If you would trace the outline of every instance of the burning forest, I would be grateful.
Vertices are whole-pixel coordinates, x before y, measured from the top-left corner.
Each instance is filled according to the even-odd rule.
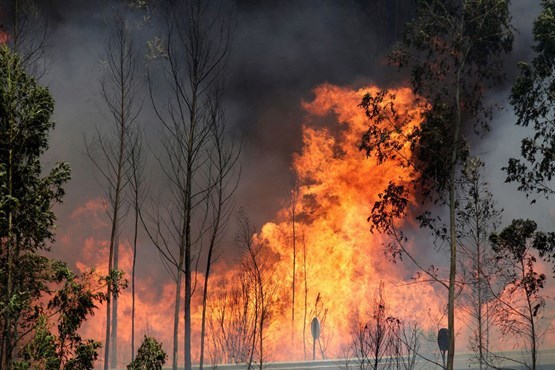
[[[547,0],[530,7],[526,1],[374,1],[322,2],[182,1],[76,1],[68,6],[37,0],[0,3],[0,369],[200,369],[228,364],[261,370],[270,363],[295,362],[307,367],[328,359],[339,368],[410,369],[517,366],[533,370],[552,365],[555,233],[552,229],[553,130],[553,55],[554,3]]]

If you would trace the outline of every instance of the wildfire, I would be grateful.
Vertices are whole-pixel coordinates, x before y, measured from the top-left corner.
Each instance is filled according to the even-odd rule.
[[[430,286],[421,284],[408,286],[400,284],[408,278],[403,266],[392,265],[385,256],[380,235],[370,233],[367,218],[375,201],[391,179],[411,179],[411,173],[394,163],[385,163],[379,166],[358,149],[358,144],[368,127],[368,121],[363,110],[358,106],[365,92],[375,93],[379,90],[374,87],[355,90],[325,84],[316,88],[314,101],[302,103],[310,118],[303,127],[303,150],[293,158],[293,168],[299,184],[298,192],[296,233],[295,316],[292,321],[293,241],[290,205],[284,207],[277,216],[276,221],[265,224],[257,236],[277,256],[272,272],[276,289],[274,296],[276,304],[267,332],[268,351],[274,360],[304,359],[303,338],[311,352],[312,338],[308,329],[303,337],[303,328],[315,316],[324,321],[318,357],[343,357],[351,341],[350,332],[351,321],[358,314],[365,317],[371,313],[375,295],[381,280],[385,283],[385,300],[390,314],[405,319],[427,319],[427,308],[437,309],[438,296]],[[409,88],[395,91],[397,110],[406,116],[415,114],[414,96]],[[326,116],[334,117],[338,127],[324,127],[318,123]],[[305,303],[303,298],[306,280],[308,320],[304,321]]]
[[[377,92],[377,88],[350,89],[324,84],[314,89],[314,100],[302,103],[308,117],[303,126],[303,148],[293,159],[292,168],[297,177],[298,187],[291,193],[295,201],[287,200],[272,222],[266,223],[254,238],[266,252],[265,279],[268,295],[268,314],[264,330],[264,361],[312,359],[311,319],[317,315],[322,323],[321,336],[317,348],[317,357],[335,358],[344,356],[351,341],[350,328],[355,317],[369,317],[380,281],[384,283],[383,293],[389,315],[429,323],[430,310],[441,313],[442,300],[429,284],[405,284],[410,275],[403,264],[391,264],[384,254],[381,235],[370,233],[367,218],[375,201],[392,178],[410,180],[411,172],[393,163],[377,164],[357,148],[369,122],[359,105],[363,94]],[[222,354],[217,338],[223,312],[229,324],[240,330],[249,321],[233,323],[233,303],[241,300],[241,281],[246,278],[238,262],[236,266],[217,265],[211,277],[206,361],[240,361],[238,354]],[[173,283],[152,291],[154,281],[137,281],[137,342],[147,332],[159,338],[169,352],[172,343]],[[120,313],[119,334],[120,362],[129,357],[131,297],[129,291],[124,291],[119,301]],[[399,89],[394,91],[398,113],[410,115],[415,112],[414,97],[410,89]],[[200,333],[201,299],[198,288],[193,300],[193,349],[198,348]],[[103,314],[99,314],[85,329],[85,333],[101,339]],[[124,246],[121,258],[121,267],[130,274],[130,246]],[[104,245],[101,241],[88,240],[86,255]],[[332,127],[321,124],[324,118],[333,117],[336,124]],[[292,204],[295,210],[295,226],[292,219]],[[293,280],[295,287],[293,307]],[[88,208],[98,209],[91,203]]]

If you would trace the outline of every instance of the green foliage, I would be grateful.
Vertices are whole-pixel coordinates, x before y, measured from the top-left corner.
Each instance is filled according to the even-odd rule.
[[[409,71],[411,83],[421,113],[418,118],[397,107],[394,95],[387,91],[366,95],[360,103],[371,122],[369,130],[363,135],[360,148],[379,162],[390,161],[394,165],[405,167],[410,177],[392,179],[375,204],[369,219],[377,230],[390,236],[387,246],[394,259],[406,255],[432,280],[448,289],[447,319],[450,338],[447,365],[452,370],[455,346],[454,317],[458,238],[458,228],[456,216],[457,201],[457,183],[471,150],[464,135],[472,129],[480,136],[488,131],[495,107],[484,104],[484,93],[503,79],[502,66],[503,55],[511,50],[513,39],[508,0],[416,0],[416,17],[407,24],[401,41],[390,55],[390,63]],[[409,203],[408,194],[409,188],[424,201],[449,206],[449,221],[448,226],[432,214],[431,209],[426,209],[417,216],[421,228],[429,228],[442,244],[448,244],[450,254],[448,283],[438,277],[436,268],[423,266],[404,248],[408,238],[397,226],[395,220],[407,216]],[[419,119],[420,125],[412,124]],[[412,151],[406,154],[407,146]]]
[[[82,339],[77,332],[84,320],[95,312],[96,304],[106,299],[99,289],[108,282],[96,277],[92,271],[77,277],[64,262],[49,259],[44,254],[54,240],[54,228],[55,216],[52,210],[54,204],[62,201],[64,193],[63,185],[70,179],[69,165],[60,162],[47,172],[43,167],[39,158],[48,148],[48,137],[55,124],[50,120],[54,107],[54,102],[48,90],[27,74],[20,58],[6,47],[0,46],[0,331],[0,368],[13,369],[92,369],[100,343],[95,341]],[[59,324],[53,327],[48,320],[54,316]]]
[[[64,370],[92,370],[94,367],[94,362],[97,360],[98,356],[97,350],[101,347],[101,343],[90,339],[85,341],[81,341],[75,348],[74,357],[68,360],[64,367]]]
[[[555,0],[542,0],[543,10],[534,23],[533,31],[535,43],[533,49],[537,54],[530,64],[523,62],[519,64],[520,74],[512,89],[510,102],[514,108],[517,118],[517,125],[534,127],[534,135],[522,139],[521,150],[521,158],[510,158],[508,164],[504,169],[507,174],[506,182],[518,182],[518,189],[529,194],[534,193],[548,195],[553,194],[555,190],[550,183],[555,173],[555,101]]]
[[[490,238],[495,252],[498,269],[496,276],[504,284],[504,290],[497,298],[498,303],[494,312],[496,321],[502,333],[514,335],[522,340],[523,347],[529,355],[529,359],[523,363],[528,369],[536,369],[538,345],[546,330],[546,326],[540,325],[545,304],[545,299],[541,293],[545,286],[546,280],[545,274],[536,271],[537,254],[545,256],[553,251],[554,245],[554,233],[537,232],[537,224],[531,220],[516,219],[508,226],[498,234],[492,234]]]
[[[57,352],[57,338],[49,331],[48,319],[42,315],[38,318],[35,330],[35,336],[23,351],[23,360],[15,365],[14,368],[19,370],[30,369],[59,370],[61,362]]]
[[[51,207],[56,203],[61,201],[64,194],[63,184],[69,180],[70,174],[68,164],[58,163],[49,171],[45,171],[40,162],[40,156],[48,149],[48,135],[54,124],[50,119],[54,106],[54,102],[49,92],[25,72],[20,58],[6,47],[1,45],[0,50],[0,267],[0,331],[0,366],[8,366],[15,354],[15,338],[19,338],[19,343],[23,342],[20,336],[31,331],[44,308],[39,299],[43,292],[48,292],[52,276],[50,272],[51,261],[38,252],[49,250],[49,245],[54,239],[54,225],[55,217]]]
[[[47,306],[52,311],[58,313],[58,352],[61,358],[67,359],[63,369],[92,369],[97,356],[96,349],[100,348],[100,343],[92,340],[83,340],[77,331],[88,316],[93,316],[98,303],[102,303],[106,298],[99,282],[102,278],[98,279],[93,271],[88,272],[79,277],[75,276],[67,267],[58,271],[58,277],[63,276],[64,280],[63,285],[54,295]]]
[[[145,335],[143,342],[138,350],[137,356],[134,361],[127,365],[127,370],[160,370],[167,359],[167,355],[163,349],[161,344],[154,338]]]
[[[422,111],[421,117],[414,117],[399,110],[395,103],[395,96],[386,91],[364,97],[361,104],[372,123],[368,131],[363,135],[361,149],[381,162],[394,158],[403,166],[417,169],[418,178],[414,184],[424,196],[441,196],[452,182],[450,175],[454,168],[466,160],[469,150],[466,140],[462,135],[461,127],[466,126],[481,134],[488,130],[494,107],[483,104],[483,96],[487,89],[499,83],[503,78],[501,56],[511,50],[513,38],[507,1],[489,0],[446,1],[440,0],[418,0],[416,17],[407,24],[401,41],[395,47],[390,56],[390,63],[409,71],[414,92],[419,98],[418,103]],[[399,153],[404,144],[409,144],[414,154],[411,158],[403,158]],[[421,118],[421,125],[400,135],[414,118]],[[389,194],[391,199],[396,194]]]
[[[555,250],[555,232],[545,232],[537,231],[537,223],[531,220],[516,219],[500,233],[491,235],[490,240],[493,244],[494,251],[503,258],[507,258],[515,262],[520,262],[529,257],[530,250],[535,250],[544,261],[552,263],[555,272],[555,260],[553,254]]]
[[[54,261],[51,266],[52,282],[61,283],[60,288],[52,292],[52,297],[48,303],[48,315],[56,317],[57,325],[53,326],[49,321],[46,314],[39,316],[33,329],[33,337],[20,352],[22,360],[14,364],[14,369],[77,370],[92,370],[98,357],[97,351],[101,346],[100,342],[88,339],[82,339],[78,331],[85,319],[93,314],[97,303],[101,303],[105,298],[103,291],[102,279],[97,277],[93,270],[78,276],[74,275],[65,264],[59,261]],[[54,335],[53,328],[57,329]]]
[[[128,288],[128,281],[124,277],[124,271],[120,269],[112,269],[109,275],[101,277],[102,282],[109,286],[112,293],[114,297],[118,297],[122,290]]]

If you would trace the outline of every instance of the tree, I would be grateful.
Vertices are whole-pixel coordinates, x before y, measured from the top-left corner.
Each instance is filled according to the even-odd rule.
[[[307,314],[308,310],[308,296],[307,265],[306,242],[306,238],[304,230],[301,235],[302,246],[303,250],[303,270],[304,292],[304,299],[303,322],[303,348],[304,360],[308,359],[307,358],[306,341]]]
[[[200,255],[199,248],[201,237],[206,232],[206,212],[202,212],[202,207],[213,186],[205,175],[210,162],[206,157],[210,150],[210,136],[213,125],[209,102],[224,72],[230,43],[228,26],[225,20],[225,9],[215,2],[190,0],[176,3],[169,0],[163,12],[166,29],[165,37],[159,42],[151,43],[153,54],[165,62],[162,74],[170,93],[162,103],[155,97],[153,75],[149,72],[150,94],[155,112],[163,128],[162,140],[166,158],[161,165],[170,185],[173,206],[168,211],[165,218],[159,214],[149,235],[170,268],[176,284],[174,324],[174,340],[172,354],[173,369],[177,369],[178,339],[181,283],[183,275],[185,282],[185,296],[183,304],[185,369],[191,370],[191,307],[192,285],[194,273],[193,262]]]
[[[370,369],[377,370],[386,356],[390,356],[390,344],[391,338],[390,327],[386,313],[386,303],[383,297],[383,282],[380,282],[376,296],[372,305],[372,311],[366,321],[359,318],[354,322],[355,327],[352,330],[353,341],[352,348],[355,357],[357,357],[359,369],[363,370]]]
[[[469,311],[471,321],[468,325],[471,329],[471,336],[469,340],[469,347],[474,353],[481,369],[491,363],[489,340],[489,330],[491,323],[491,316],[493,295],[491,291],[496,268],[494,263],[493,252],[489,243],[489,236],[500,224],[500,212],[497,208],[488,184],[483,177],[483,162],[477,158],[470,158],[462,172],[460,205],[456,215],[459,226],[459,247],[461,251],[460,270],[465,286],[461,293],[462,302],[461,306]]]
[[[121,14],[115,14],[114,19],[115,26],[106,50],[106,56],[104,75],[101,81],[101,88],[102,96],[108,110],[110,122],[109,129],[105,134],[98,128],[94,140],[85,142],[85,149],[87,155],[100,175],[100,181],[105,189],[109,207],[108,212],[111,223],[110,228],[108,274],[113,275],[118,270],[119,256],[119,240],[123,224],[127,215],[129,207],[125,199],[125,193],[132,178],[130,163],[133,153],[132,148],[135,144],[133,135],[136,131],[137,120],[140,112],[140,102],[138,96],[138,71],[137,58],[130,27],[126,19]],[[104,369],[117,366],[117,296],[113,292],[117,289],[108,284],[107,288],[105,344],[104,353]],[[110,357],[112,361],[110,366]]]
[[[239,267],[233,274],[229,280],[226,279],[220,283],[224,294],[210,300],[210,314],[208,318],[209,330],[211,341],[213,363],[228,363],[233,364],[248,363],[252,346],[252,339],[256,332],[257,324],[254,314],[254,296],[255,292],[247,271]],[[241,284],[232,284],[238,282]]]
[[[133,138],[129,156],[130,162],[130,180],[129,178],[130,201],[132,205],[134,215],[133,226],[133,250],[131,280],[132,299],[131,338],[131,361],[134,362],[135,350],[135,302],[136,298],[135,291],[136,263],[140,214],[147,192],[144,180],[144,175],[145,161],[143,149],[143,141],[142,131],[136,129],[133,134]]]
[[[70,179],[69,165],[59,162],[49,171],[44,171],[40,159],[48,147],[48,136],[54,125],[50,118],[54,108],[54,102],[49,92],[25,72],[20,57],[13,53],[5,46],[0,46],[0,267],[0,367],[10,370],[18,349],[27,338],[43,305],[38,299],[49,289],[47,285],[51,277],[48,273],[49,260],[41,254],[49,250],[54,238],[54,225],[55,217],[51,206],[61,201],[64,194],[63,185]]]
[[[167,355],[163,349],[162,344],[152,337],[145,335],[142,343],[138,350],[137,356],[126,368],[130,370],[161,370],[167,359]]]
[[[206,211],[210,220],[208,239],[208,249],[203,290],[201,325],[201,334],[199,368],[203,369],[204,362],[206,318],[210,272],[212,264],[216,258],[217,249],[224,235],[233,211],[233,197],[239,181],[239,175],[234,171],[240,154],[240,148],[226,142],[226,124],[223,106],[223,86],[217,86],[210,101],[210,120],[211,124],[210,133],[213,149],[209,157],[210,163],[209,170],[209,194],[206,198]]]
[[[21,359],[13,365],[15,369],[78,370],[92,370],[98,355],[97,350],[101,347],[101,343],[95,340],[82,338],[78,333],[80,327],[87,317],[92,316],[97,308],[96,304],[104,301],[106,297],[103,291],[107,282],[106,277],[98,277],[94,270],[77,276],[69,269],[65,263],[58,261],[52,261],[49,271],[52,275],[52,283],[61,284],[60,288],[53,292],[51,298],[48,303],[47,311],[40,313],[33,328],[34,334],[32,338],[21,351]],[[50,317],[56,317],[58,322],[55,332],[49,320]]]
[[[272,294],[274,289],[271,283],[273,273],[272,268],[271,254],[264,242],[256,237],[254,228],[243,209],[241,210],[238,217],[238,228],[236,236],[236,242],[242,250],[241,267],[245,271],[245,276],[253,290],[252,297],[254,298],[253,307],[253,316],[254,329],[252,333],[251,344],[247,366],[248,370],[254,368],[253,364],[255,354],[258,350],[259,370],[263,370],[264,364],[264,330],[269,324],[271,309],[273,302]]]
[[[415,369],[418,364],[420,358],[422,330],[417,321],[412,321],[391,316],[387,318],[390,334],[390,352],[394,362],[393,364],[396,369],[411,370]]]
[[[555,113],[555,97],[553,93],[555,86],[555,38],[554,34],[555,24],[555,2],[551,0],[542,0],[542,11],[534,23],[533,31],[535,43],[532,49],[537,53],[531,64],[522,62],[519,64],[520,74],[511,91],[510,102],[514,109],[517,117],[516,124],[524,127],[532,126],[534,133],[531,137],[523,138],[521,146],[521,158],[510,158],[508,164],[504,169],[507,174],[506,182],[517,182],[519,190],[523,191],[529,195],[533,193],[549,196],[553,194],[555,190],[551,183],[555,170],[555,159],[552,152],[555,144],[555,133],[553,129]]]
[[[292,227],[291,231],[292,231],[291,239],[292,238],[293,259],[292,268],[292,281],[291,292],[292,296],[291,311],[291,345],[293,349],[295,345],[295,305],[296,283],[297,255],[297,239],[296,224],[298,215],[297,210],[299,199],[299,185],[295,184],[292,188],[288,206],[288,211],[291,222]]]
[[[44,11],[44,5],[36,0],[4,0],[0,2],[0,9],[2,9],[2,27],[6,27],[7,35],[7,44],[12,50],[20,55],[22,64],[28,72],[39,80],[47,71],[46,51],[49,39],[52,35],[52,31],[49,26],[47,17]]]
[[[447,363],[447,369],[452,370],[455,344],[454,315],[457,268],[457,222],[456,218],[457,196],[457,181],[461,166],[466,161],[469,149],[463,133],[473,128],[478,133],[486,132],[493,113],[492,108],[484,105],[483,96],[487,89],[502,79],[501,67],[502,55],[511,49],[513,39],[510,24],[508,1],[490,0],[465,0],[461,1],[422,0],[417,1],[415,18],[407,24],[402,39],[390,56],[391,63],[410,71],[412,89],[418,97],[421,110],[421,124],[412,128],[410,124],[415,116],[407,117],[396,109],[394,97],[387,92],[366,95],[361,104],[373,124],[363,136],[361,148],[376,158],[379,163],[392,159],[417,175],[412,181],[393,179],[375,204],[370,219],[375,227],[380,231],[388,233],[396,239],[393,256],[407,255],[420,267],[422,266],[410,256],[401,244],[406,241],[406,237],[394,229],[394,219],[406,216],[409,203],[407,188],[412,186],[416,194],[422,194],[425,201],[433,201],[429,208],[433,210],[433,204],[444,204],[448,207],[449,220],[446,232],[442,232],[443,228],[431,230],[449,245],[449,270],[447,282],[443,282],[434,272],[424,269],[431,279],[445,286],[448,290],[447,309],[450,340]],[[419,215],[420,226],[435,229],[435,219],[429,210]],[[410,147],[411,155],[405,152]]]
[[[545,298],[540,294],[545,285],[546,275],[536,271],[537,254],[545,257],[547,253],[551,253],[555,246],[555,233],[546,233],[537,231],[537,226],[534,221],[528,220],[516,219],[498,234],[493,233],[490,237],[499,267],[497,275],[501,277],[505,286],[501,294],[495,296],[498,304],[495,314],[496,321],[500,328],[503,335],[510,334],[522,339],[529,358],[519,362],[528,369],[535,370],[537,365],[537,355],[538,347],[545,330],[538,324],[542,317],[542,311],[545,305]]]

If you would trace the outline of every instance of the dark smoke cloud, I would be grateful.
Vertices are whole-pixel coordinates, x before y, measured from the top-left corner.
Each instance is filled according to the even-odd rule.
[[[244,148],[241,159],[242,179],[237,195],[236,205],[245,207],[257,225],[272,219],[284,200],[294,180],[290,170],[291,156],[301,148],[301,126],[306,117],[299,102],[311,99],[311,88],[324,82],[357,86],[370,81],[385,85],[398,82],[399,76],[394,69],[386,66],[386,53],[412,11],[409,1],[315,0],[260,1],[253,0],[235,0],[233,16],[234,30],[227,89],[228,119],[236,138],[243,138]],[[95,126],[102,127],[106,118],[100,113],[102,104],[99,95],[99,65],[107,39],[110,25],[108,16],[116,1],[61,0],[44,0],[39,2],[54,32],[50,44],[50,70],[44,80],[49,86],[57,102],[55,117],[57,124],[47,158],[49,163],[59,160],[69,161],[74,174],[64,204],[57,208],[59,230],[61,234],[73,227],[71,213],[85,202],[102,196],[102,189],[94,180],[93,168],[83,154],[83,135],[93,135]],[[505,184],[501,169],[510,154],[517,150],[523,131],[514,127],[514,118],[509,109],[496,117],[491,134],[475,145],[478,153],[484,156],[495,194],[508,220],[530,214],[545,220],[545,225],[553,225],[553,214],[548,206],[530,208],[525,197],[514,190],[515,186]],[[506,101],[509,87],[517,72],[515,66],[517,61],[530,59],[531,25],[540,8],[527,0],[519,0],[512,3],[514,23],[518,31],[513,52],[507,59],[507,84],[492,96],[492,100]],[[71,243],[54,249],[55,253],[71,259],[87,237],[86,227],[78,226],[83,234]],[[147,252],[141,252],[139,270],[165,276],[159,265]],[[156,138],[158,123],[147,106],[144,121],[151,138]],[[158,183],[159,175],[153,172],[151,190],[161,191],[163,183]],[[147,37],[137,41],[144,46]],[[158,146],[153,142],[152,148],[155,152]]]

